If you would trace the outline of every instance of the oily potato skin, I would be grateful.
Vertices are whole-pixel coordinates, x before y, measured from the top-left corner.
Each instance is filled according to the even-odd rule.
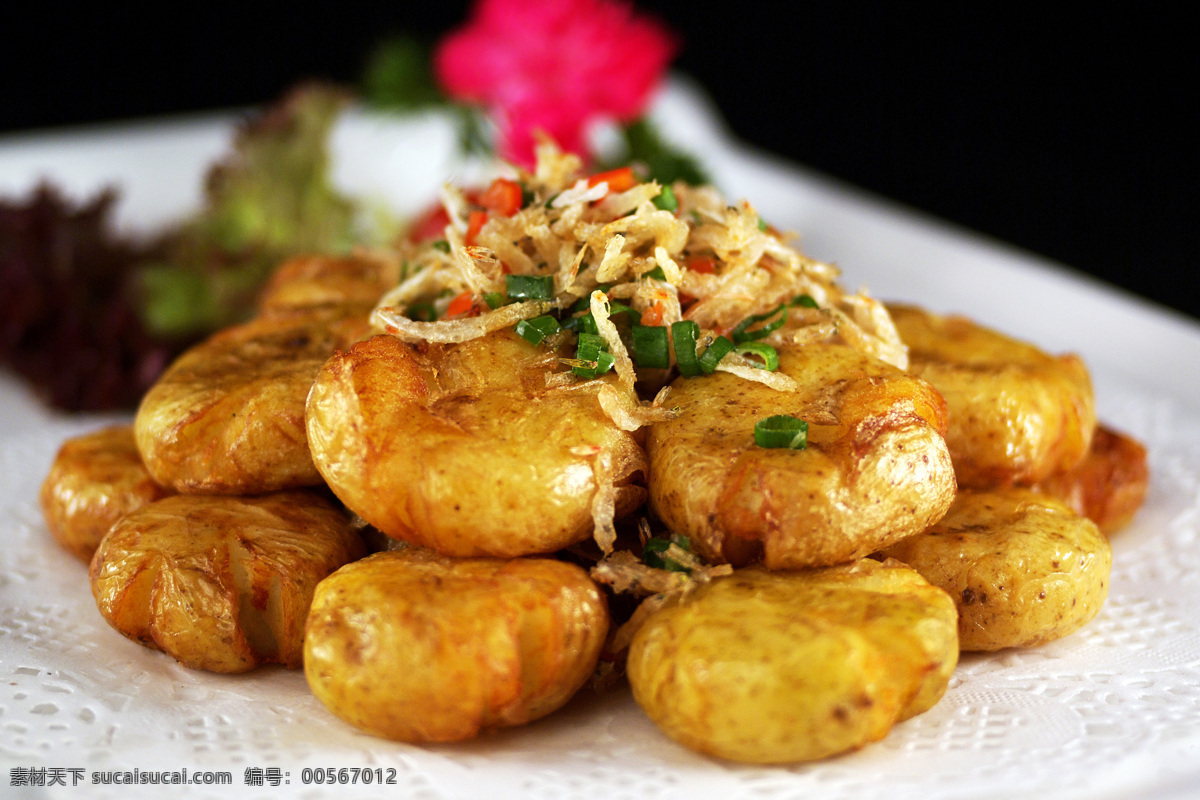
[[[681,411],[675,420],[653,425],[647,439],[651,506],[669,529],[691,537],[706,560],[741,565],[760,559],[769,569],[830,565],[858,558],[933,524],[951,504],[955,489],[953,469],[941,432],[946,424],[944,402],[929,384],[839,343],[779,349],[780,370],[801,384],[797,393],[780,392],[723,372],[674,382],[669,402]],[[755,446],[753,432],[756,421],[780,413],[829,424],[810,424],[806,450],[768,449]]]
[[[595,461],[604,452],[610,453],[618,516],[642,504],[646,491],[636,483],[645,471],[645,454],[633,434],[617,429],[602,411],[593,392],[545,389],[545,377],[560,356],[554,349],[532,346],[508,329],[459,345],[411,346],[390,335],[379,335],[331,358],[321,370],[307,402],[308,437],[315,463],[330,487],[348,507],[388,535],[450,555],[511,557],[552,552],[589,537],[593,530],[591,504],[596,492]]]
[[[1149,482],[1149,471],[1145,446],[1128,435],[1100,423],[1097,428],[1087,455],[1073,468],[1050,476],[1033,487],[1066,503],[1077,513],[1090,519],[1108,536],[1128,524],[1144,502]]]
[[[1072,468],[1086,455],[1096,423],[1093,392],[1085,365],[1076,355],[1054,356],[957,315],[943,316],[908,306],[887,304],[903,342],[909,347],[909,371],[932,383],[945,397],[949,408],[949,426],[946,436],[960,487],[987,488],[993,486],[1036,483],[1054,473]]]
[[[226,673],[242,672],[264,663],[278,663],[293,668],[301,666],[303,629],[316,583],[342,565],[366,554],[360,537],[350,527],[347,516],[323,495],[310,491],[291,491],[252,497],[175,495],[145,506],[121,519],[99,545],[89,567],[92,591],[102,616],[125,636],[168,653],[187,667]]]
[[[592,675],[610,623],[604,598],[583,568],[550,559],[453,559],[417,547],[378,553],[341,569],[319,584],[309,618],[305,641],[305,672],[312,691],[330,710],[349,723],[376,736],[411,742],[446,742],[472,738],[484,731],[526,723],[560,708]]]
[[[168,368],[142,400],[134,421],[137,444],[147,467],[157,481],[185,493],[252,494],[320,484],[322,480],[309,455],[304,428],[305,400],[319,368],[337,348],[347,346],[366,332],[366,317],[347,317],[337,310],[272,315],[225,329],[184,353]]]
[[[1060,638],[1079,629],[1096,615],[1106,599],[1111,565],[1111,548],[1095,524],[1054,499],[1020,487],[991,490],[961,490],[948,515],[929,530],[886,549],[883,554],[907,564],[953,597],[959,609],[959,641],[963,651],[991,651],[1012,647],[1032,647]]]
[[[958,658],[954,601],[902,564],[865,559],[845,565],[800,571],[770,571],[754,565],[712,581],[679,602],[654,613],[632,638],[626,669],[637,702],[664,732],[684,745],[706,754],[740,762],[787,763],[821,759],[881,739],[897,722],[929,709],[942,697]]]
[[[131,425],[114,425],[68,439],[60,448],[40,489],[39,499],[49,531],[62,546],[78,558],[89,561],[100,541],[114,523],[134,510],[172,493],[154,481],[142,463]]]

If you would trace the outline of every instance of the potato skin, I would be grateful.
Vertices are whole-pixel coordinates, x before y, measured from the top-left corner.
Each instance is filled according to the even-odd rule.
[[[884,554],[907,564],[950,594],[959,609],[959,641],[963,651],[992,651],[1010,647],[1031,647],[1058,639],[1079,629],[1096,615],[1106,599],[1112,558],[1109,544],[1093,522],[1076,514],[1061,502],[1028,489],[1012,488],[993,490],[962,490],[947,516],[928,531],[885,549]]]
[[[942,697],[958,658],[954,601],[902,564],[864,559],[850,564],[802,571],[769,571],[755,565],[714,580],[679,602],[654,613],[633,637],[626,668],[636,701],[665,733],[692,749],[728,760],[756,763],[786,763],[815,760],[860,747],[883,737],[895,723],[931,708]]]
[[[930,525],[948,509],[955,490],[954,471],[941,433],[946,423],[944,400],[929,384],[842,344],[812,344],[779,349],[780,370],[801,384],[797,393],[780,392],[722,372],[674,382],[669,403],[681,410],[677,419],[653,425],[647,437],[651,506],[669,529],[690,536],[709,562],[743,565],[760,559],[769,568],[787,569],[837,564],[863,556]],[[809,421],[808,447],[803,450],[765,449],[754,445],[754,423],[775,414],[789,414]]]
[[[508,330],[458,345],[411,346],[390,335],[379,335],[331,358],[321,370],[308,400],[307,427],[314,461],[330,487],[347,506],[389,536],[450,555],[509,557],[553,552],[589,537],[593,530],[591,504],[597,490],[596,459],[601,452],[609,452],[617,489],[617,516],[643,503],[644,452],[633,434],[619,429],[602,412],[594,393],[545,389],[545,377],[560,355],[552,349],[535,347]]]
[[[347,516],[323,495],[307,491],[290,491],[254,497],[174,495],[146,506],[120,519],[97,548],[89,569],[92,591],[102,616],[123,635],[169,654],[188,667],[219,672],[243,672],[263,663],[279,663],[291,668],[300,667],[304,625],[314,589],[319,581],[342,565],[366,554],[360,537],[350,527]]]
[[[1146,449],[1142,444],[1128,435],[1102,424],[1097,427],[1087,456],[1073,468],[1050,476],[1033,487],[1066,503],[1077,513],[1092,520],[1105,535],[1110,535],[1129,523],[1143,503],[1148,489],[1149,475]]]
[[[184,493],[250,494],[317,485],[322,482],[309,454],[304,427],[305,400],[321,364],[339,347],[347,346],[366,330],[366,318],[345,317],[339,310],[279,313],[223,330],[179,356],[145,395],[135,416],[135,436],[146,466],[157,481]]]
[[[1096,423],[1093,393],[1087,369],[1077,355],[1052,356],[1029,344],[1021,342],[956,315],[944,316],[902,305],[888,304],[888,309],[904,342],[909,347],[910,371],[933,384],[945,396],[950,414],[946,437],[960,486],[976,488],[1037,483],[1054,473],[1072,468],[1086,455]]]
[[[338,570],[317,587],[305,639],[305,672],[312,691],[336,716],[373,735],[409,742],[446,742],[472,738],[483,731],[527,723],[563,706],[592,674],[610,625],[605,599],[585,572],[575,565],[547,559],[452,559],[418,547],[379,553]]]
[[[132,511],[173,493],[153,480],[142,462],[130,424],[107,427],[69,439],[61,446],[40,489],[39,499],[49,531],[62,546],[85,562],[90,560],[98,544],[114,523]]]

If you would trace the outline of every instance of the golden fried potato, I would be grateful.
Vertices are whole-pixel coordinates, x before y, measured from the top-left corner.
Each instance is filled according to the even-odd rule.
[[[604,597],[582,568],[548,559],[453,559],[417,547],[375,554],[338,571],[318,585],[305,637],[305,672],[312,691],[333,712],[351,724],[374,735],[410,742],[441,742],[467,739],[487,730],[523,724],[554,711],[567,702],[592,674],[610,623]]]
[[[1107,536],[1128,523],[1144,501],[1149,481],[1146,447],[1133,438],[1100,424],[1096,430],[1088,453],[1082,461],[1070,470],[1052,475],[1033,487],[1066,503],[1078,513],[1091,519]]]
[[[1096,422],[1093,393],[1086,367],[1076,355],[1051,356],[1031,345],[1010,338],[959,316],[942,316],[911,307],[889,304],[888,309],[904,342],[910,349],[910,371],[932,383],[945,397],[949,408],[949,427],[946,437],[960,486],[982,488],[994,486],[1035,483],[1077,464],[1086,455]]]
[[[348,256],[318,255],[302,255],[291,258],[278,267],[261,290],[258,302],[259,313],[265,315],[281,312],[328,307],[356,308],[367,314],[372,310],[382,295],[396,284],[400,276],[399,261],[384,258],[374,254],[358,253]]]
[[[321,484],[321,478],[309,454],[303,423],[306,396],[321,365],[337,348],[347,346],[366,332],[366,316],[348,318],[336,312],[277,314],[223,330],[183,354],[168,368],[142,400],[135,419],[136,440],[147,467],[156,480],[184,493],[250,494]]]
[[[304,625],[316,583],[341,566],[366,554],[361,539],[349,526],[348,517],[322,494],[311,491],[292,491],[253,497],[175,495],[145,506],[121,519],[101,542],[90,565],[91,588],[102,616],[123,635],[169,654],[188,667],[219,672],[243,672],[263,663],[278,663],[294,669],[301,665]]]
[[[1071,634],[1093,618],[1106,600],[1112,555],[1107,541],[1092,521],[1079,516],[1059,501],[1025,488],[991,490],[962,490],[947,516],[927,531],[883,550],[883,554],[907,564],[950,594],[959,608],[959,644],[964,651],[991,651],[1011,647],[1036,646]]]
[[[682,411],[675,420],[653,425],[647,439],[652,507],[669,529],[692,538],[702,556],[711,562],[741,565],[760,559],[770,569],[831,565],[860,557],[923,529],[941,517],[951,503],[955,489],[953,469],[941,434],[945,427],[945,405],[940,395],[927,383],[844,345],[817,343],[780,350],[780,371],[798,381],[799,390],[788,394],[724,373],[675,381],[669,403]],[[809,421],[807,449],[766,449],[754,445],[754,426],[762,418],[785,413]]]
[[[903,564],[865,559],[850,564],[802,571],[767,571],[756,565],[713,580],[675,604],[653,613],[633,637],[626,668],[635,699],[662,730],[684,745],[707,754],[742,762],[783,763],[813,760],[854,749],[882,738],[895,723],[931,708],[944,693],[958,658],[954,602]]]
[[[114,523],[132,511],[172,493],[151,478],[140,457],[131,425],[114,425],[69,439],[61,446],[41,487],[39,499],[49,531],[62,546],[84,561],[90,560],[98,544]]]
[[[463,344],[410,346],[389,335],[377,336],[331,358],[321,370],[307,403],[308,437],[314,461],[330,487],[350,509],[390,536],[456,556],[513,556],[552,552],[589,537],[593,530],[592,504],[602,480],[615,483],[617,516],[642,504],[646,491],[634,482],[644,474],[646,456],[632,434],[618,429],[602,411],[593,390],[546,389],[546,376],[561,354],[552,349],[532,346],[508,329]]]

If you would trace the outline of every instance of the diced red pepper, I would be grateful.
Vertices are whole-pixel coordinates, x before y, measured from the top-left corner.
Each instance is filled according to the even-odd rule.
[[[591,188],[603,182],[607,183],[610,193],[627,191],[637,185],[638,181],[631,167],[627,166],[596,174],[589,177],[588,184]]]
[[[460,316],[469,312],[474,308],[475,304],[473,292],[465,291],[453,298],[447,307],[444,316],[448,318]]]
[[[486,211],[474,210],[470,212],[468,219],[468,228],[465,237],[465,243],[468,247],[474,245],[477,236],[489,217]]]
[[[686,263],[688,268],[695,272],[705,274],[714,274],[717,269],[717,263],[715,259],[710,256],[700,255],[690,257]]]
[[[517,182],[503,178],[497,178],[490,185],[478,198],[478,203],[490,212],[504,216],[512,216],[522,208],[523,193],[521,187]]]

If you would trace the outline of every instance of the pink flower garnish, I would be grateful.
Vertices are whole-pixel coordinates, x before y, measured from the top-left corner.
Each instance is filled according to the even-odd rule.
[[[521,165],[532,166],[536,131],[548,133],[563,149],[587,156],[585,138],[589,124],[602,118],[628,123],[642,114],[677,48],[676,37],[656,20],[636,14],[631,5],[613,0],[479,0],[467,25],[443,39],[434,56],[435,74],[444,91],[454,99],[484,106],[500,130],[500,156]]]

